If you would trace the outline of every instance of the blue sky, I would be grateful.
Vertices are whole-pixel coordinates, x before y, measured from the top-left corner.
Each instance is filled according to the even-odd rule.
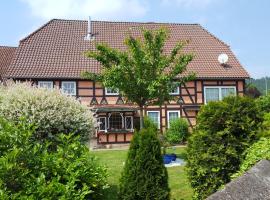
[[[257,78],[270,75],[270,25],[269,27],[270,14],[269,10],[270,6],[270,0],[259,0],[255,1],[247,0],[10,0],[6,1],[2,0],[0,3],[0,45],[18,46],[18,41],[45,23],[52,18],[86,19],[89,14],[93,20],[108,20],[154,22],[200,23],[216,36],[231,46],[231,48],[251,76]]]

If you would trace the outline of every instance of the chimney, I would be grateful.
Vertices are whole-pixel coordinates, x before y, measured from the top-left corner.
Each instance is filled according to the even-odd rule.
[[[88,20],[88,29],[87,34],[84,39],[87,40],[91,41],[95,39],[94,38],[92,31],[91,22],[91,18],[89,15]]]

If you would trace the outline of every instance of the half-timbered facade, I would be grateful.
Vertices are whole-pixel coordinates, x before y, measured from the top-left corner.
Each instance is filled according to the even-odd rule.
[[[83,104],[89,107],[93,112],[98,121],[97,136],[99,143],[124,143],[129,142],[138,123],[138,108],[133,104],[123,97],[116,91],[109,88],[104,88],[101,83],[89,80],[85,80],[81,78],[81,72],[88,71],[95,73],[99,73],[101,69],[100,64],[94,60],[85,57],[84,52],[88,50],[94,50],[96,42],[108,43],[110,46],[124,50],[125,48],[123,41],[127,34],[131,34],[139,38],[141,34],[141,28],[156,29],[161,27],[165,27],[170,30],[171,36],[165,46],[164,53],[169,52],[176,43],[180,40],[190,40],[189,44],[183,51],[195,53],[195,58],[188,66],[187,71],[191,71],[196,73],[196,79],[178,87],[171,93],[176,99],[161,106],[148,106],[144,108],[144,114],[150,117],[157,125],[160,130],[164,130],[169,127],[170,120],[181,117],[187,119],[192,128],[196,123],[196,117],[201,105],[205,104],[210,101],[220,100],[226,96],[231,94],[238,95],[244,95],[245,79],[249,77],[248,73],[243,68],[227,45],[218,39],[198,24],[141,23],[125,22],[114,22],[94,21],[90,23],[86,21],[72,20],[52,20],[39,29],[22,40],[21,40],[12,63],[4,75],[4,78],[24,81],[30,80],[39,87],[53,88],[57,88],[61,89],[63,93],[74,96]],[[217,57],[222,53],[227,54],[229,58],[227,64],[220,64]]]

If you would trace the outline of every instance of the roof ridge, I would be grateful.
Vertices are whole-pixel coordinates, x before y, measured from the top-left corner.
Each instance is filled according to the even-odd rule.
[[[220,42],[224,45],[230,48],[230,45],[227,44],[216,36],[207,30],[206,28],[199,24],[199,26],[211,36],[215,39]]]
[[[132,24],[148,24],[165,25],[179,25],[184,26],[182,25],[189,26],[201,26],[200,24],[196,23],[179,23],[161,22],[141,22],[123,21],[115,21],[97,20],[92,20],[92,22],[97,22],[114,23]],[[53,18],[46,23],[39,27],[39,28],[32,32],[31,33],[20,40],[19,43],[23,42],[41,30],[47,26],[54,21],[66,21],[83,22],[87,22],[87,20],[73,19],[65,19]]]
[[[17,48],[19,47],[13,46],[1,45],[0,44],[0,48],[4,47],[5,48]]]
[[[198,23],[180,23],[172,22],[174,23],[170,22],[147,22],[131,21],[122,21],[118,20],[120,21],[114,20],[110,21],[106,20],[90,20],[93,22],[99,22],[116,23],[122,23],[139,24],[162,24],[179,25],[201,25]],[[73,19],[66,19],[56,18],[51,20],[62,21],[74,21],[87,22],[87,20]]]
[[[52,19],[50,20],[44,24],[34,31],[32,32],[31,33],[20,40],[19,43],[23,42],[27,39],[31,37],[33,35],[41,30],[55,20],[57,19]]]

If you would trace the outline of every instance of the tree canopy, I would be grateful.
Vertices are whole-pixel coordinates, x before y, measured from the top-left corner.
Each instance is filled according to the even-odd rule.
[[[102,82],[105,87],[107,87],[118,90],[122,95],[130,101],[138,105],[142,111],[143,106],[156,104],[160,105],[172,99],[170,92],[177,86],[194,78],[196,74],[192,73],[185,76],[178,76],[185,71],[188,64],[193,58],[193,53],[185,53],[182,51],[184,46],[188,44],[188,41],[179,41],[169,54],[164,53],[164,47],[169,35],[167,29],[151,30],[142,29],[143,38],[136,38],[130,33],[125,40],[126,50],[121,50],[112,48],[106,44],[96,43],[96,51],[90,51],[86,52],[86,56],[94,59],[101,63],[102,66],[101,73],[97,74],[89,72],[84,72],[83,77],[85,78]],[[142,122],[142,112],[141,113],[141,126]]]

